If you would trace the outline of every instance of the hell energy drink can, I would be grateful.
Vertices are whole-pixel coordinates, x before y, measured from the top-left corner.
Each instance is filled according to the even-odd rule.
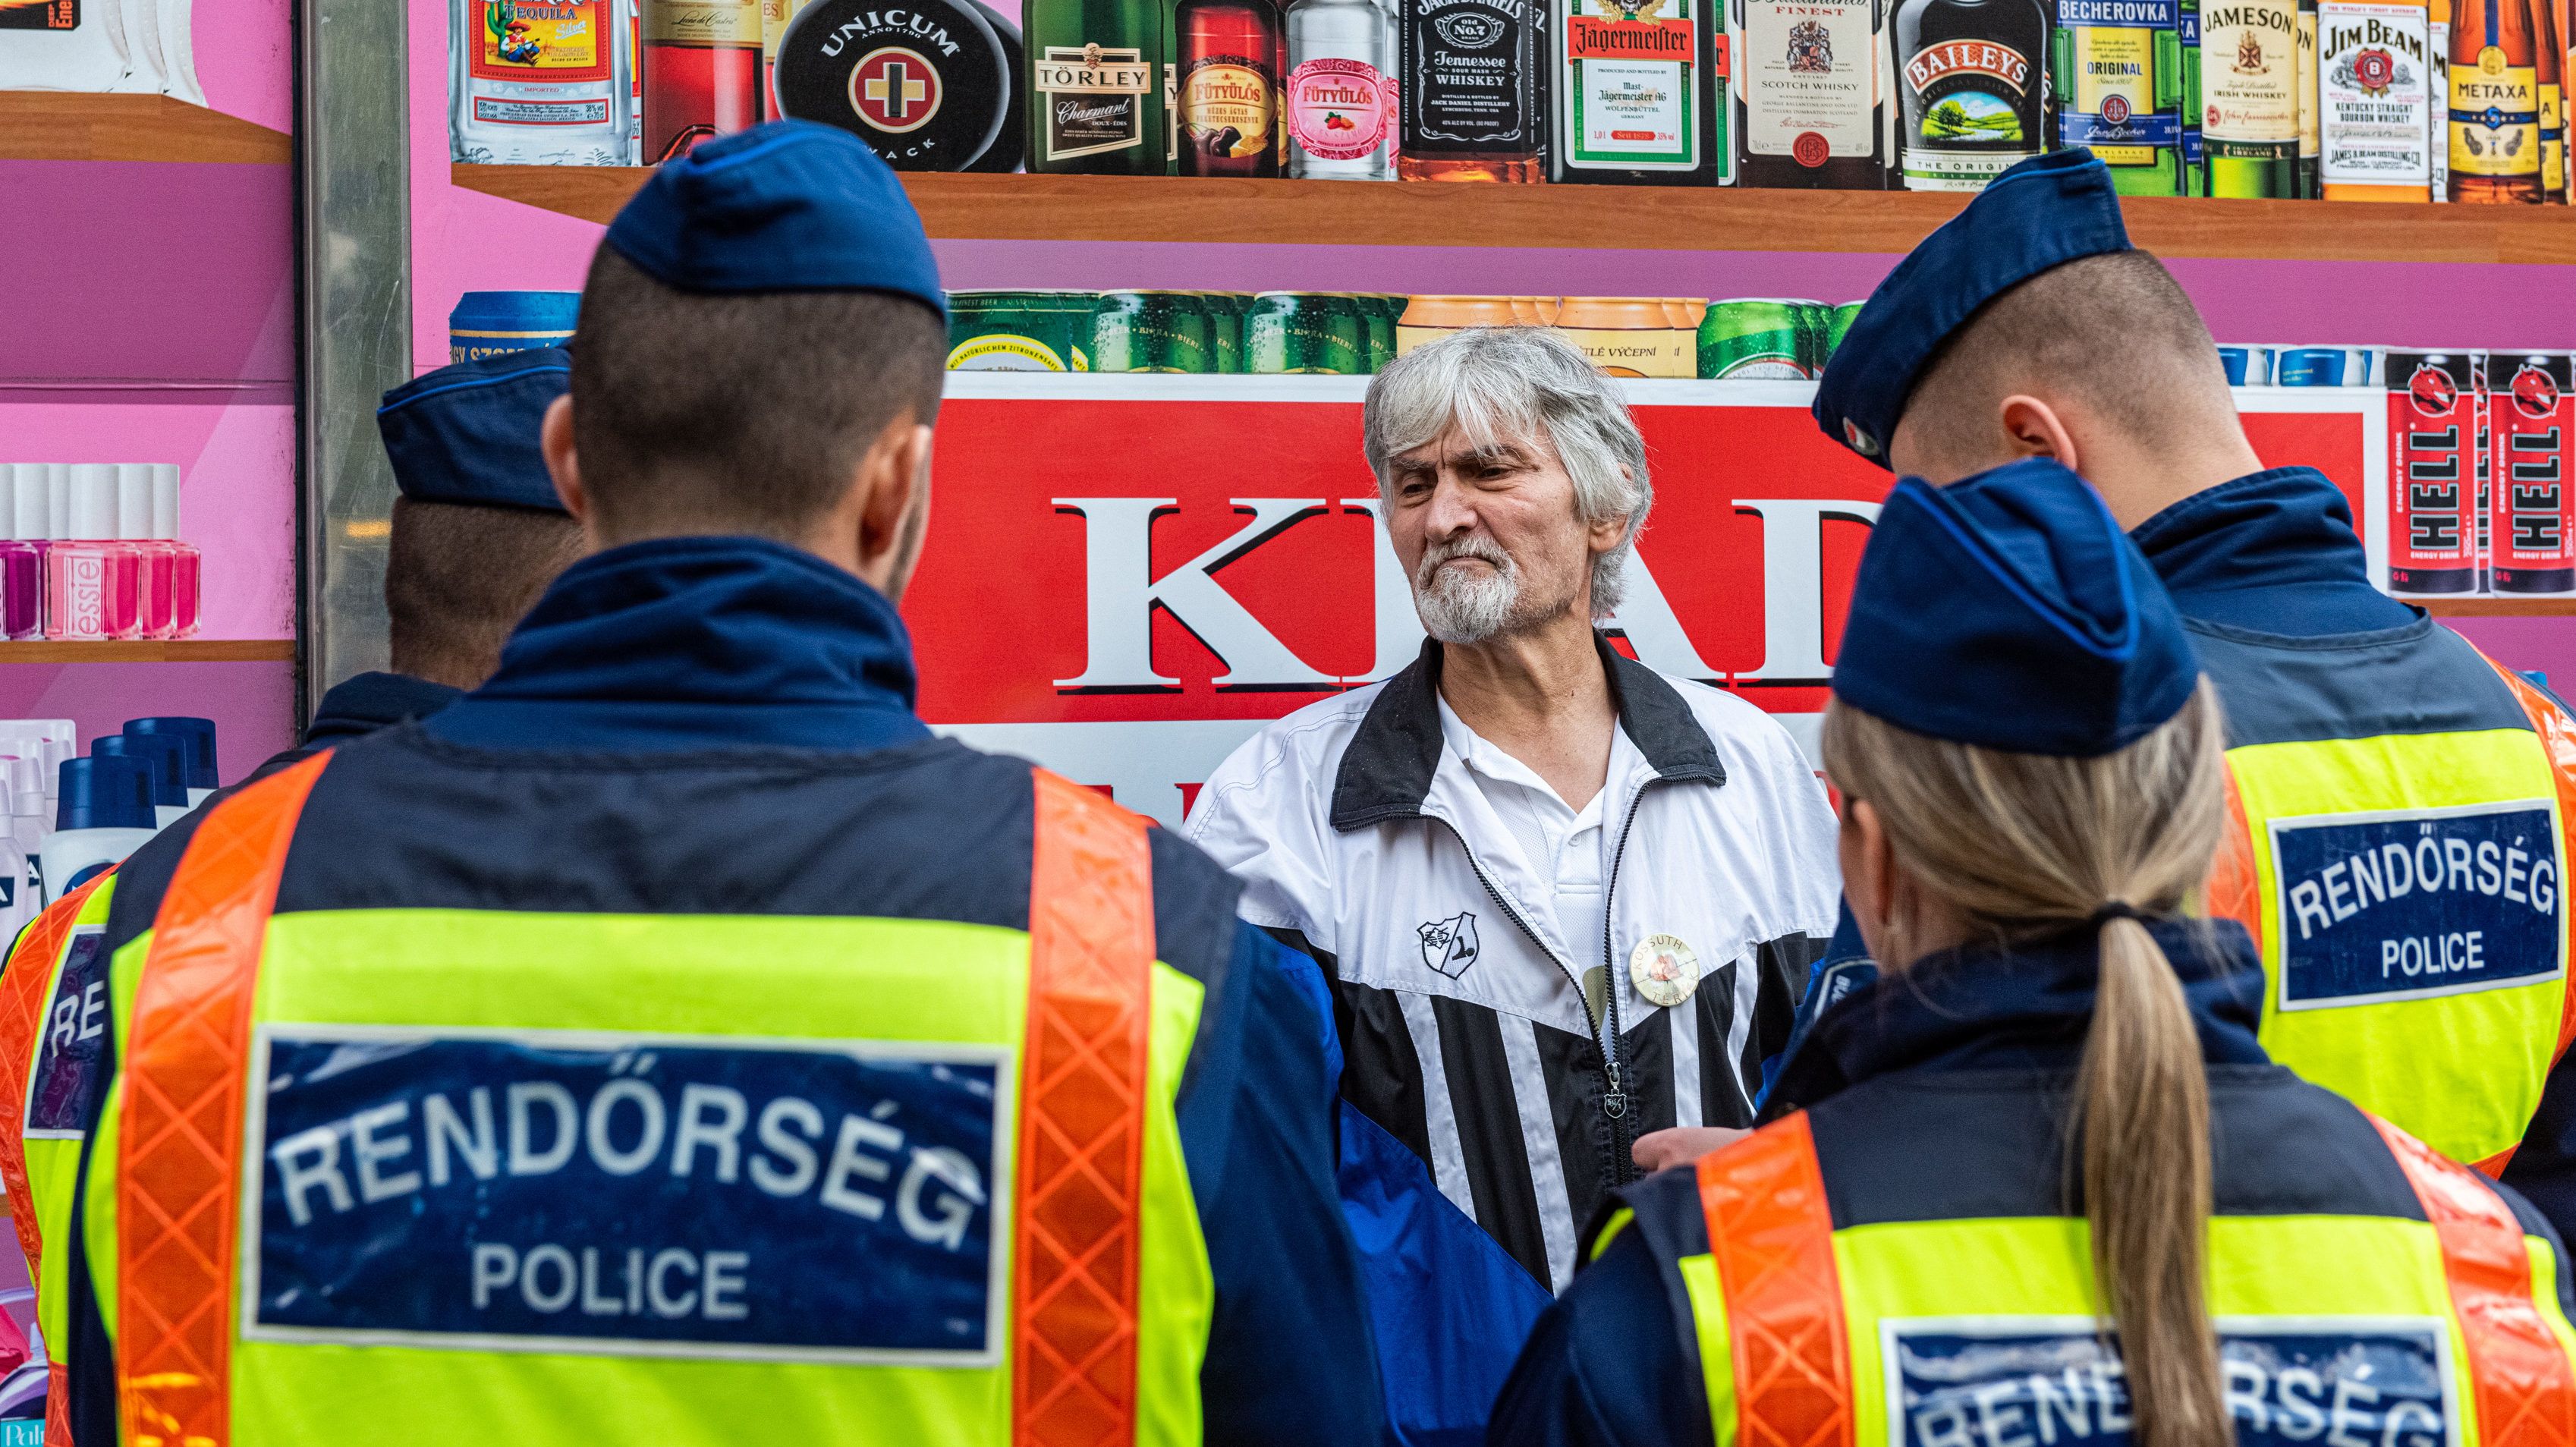
[[[2477,589],[2475,486],[2478,471],[2479,391],[2477,372],[2469,353],[2391,352],[2386,356],[2391,497],[2390,504],[2389,576],[2392,592],[2439,595],[2472,593]]]
[[[2493,353],[2488,356],[2491,505],[2489,531],[2492,587],[2497,593],[2529,594],[2576,594],[2576,545],[2570,545],[2576,517],[2570,503],[2571,430],[2576,430],[2576,377],[2571,377],[2571,354],[2562,353]]]

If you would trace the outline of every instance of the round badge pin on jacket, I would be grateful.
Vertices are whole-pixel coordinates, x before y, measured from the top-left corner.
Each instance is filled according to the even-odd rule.
[[[1653,1004],[1666,1007],[1678,1005],[1690,997],[1699,981],[1699,966],[1692,948],[1677,936],[1661,933],[1649,936],[1634,947],[1630,959],[1631,979],[1640,995]]]

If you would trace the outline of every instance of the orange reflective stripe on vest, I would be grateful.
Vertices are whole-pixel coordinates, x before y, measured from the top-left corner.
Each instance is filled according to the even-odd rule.
[[[1801,1111],[1699,1162],[1698,1184],[1710,1245],[1725,1301],[1733,1358],[1739,1443],[1744,1447],[1853,1447],[1855,1424],[1846,1315],[1832,1244],[1833,1226],[1808,1119]]]
[[[2403,1170],[2436,1233],[2454,1311],[2461,1330],[2474,1389],[2481,1447],[2568,1447],[2576,1442],[2576,1369],[2534,1299],[2532,1273],[2524,1229],[2506,1203],[2466,1168],[2443,1157],[2395,1126],[2371,1119]]]
[[[1038,769],[1030,909],[1030,983],[1017,1147],[1014,1291],[1014,1441],[1022,1447],[1082,1447],[1133,1441],[1136,1418],[1139,1233],[1151,972],[1155,949],[1149,849],[1144,820],[1088,789]]]
[[[2209,917],[2235,920],[2247,930],[2258,958],[2263,955],[2264,944],[2261,899],[2250,827],[2233,771],[2225,775],[2226,822],[2203,892],[2203,913]]]
[[[91,895],[114,871],[110,868],[47,908],[26,928],[0,977],[0,1188],[5,1188],[11,1219],[33,1282],[42,1278],[44,1251],[27,1170],[23,1135],[29,1083],[56,962]],[[67,1447],[71,1440],[67,1416],[68,1386],[67,1369],[58,1347],[49,1355],[45,1441],[55,1447]]]
[[[2554,702],[2513,670],[2488,660],[2504,680],[2531,721],[2551,770],[2559,809],[2564,846],[2563,857],[2576,861],[2576,724]],[[2576,988],[2567,991],[2553,1062],[2564,1057],[2576,1035]]]
[[[252,1003],[265,931],[297,817],[330,756],[324,753],[242,790],[213,809],[194,834],[160,905],[149,951],[133,1002],[117,1160],[119,1410],[126,1439],[218,1447],[229,1441],[230,1356],[243,1123]]]

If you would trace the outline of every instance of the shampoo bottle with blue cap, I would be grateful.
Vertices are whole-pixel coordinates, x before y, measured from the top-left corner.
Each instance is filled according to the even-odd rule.
[[[208,718],[180,716],[155,716],[128,720],[120,731],[126,735],[166,737],[180,740],[184,746],[184,781],[189,809],[203,804],[220,786],[217,767],[215,723]]]
[[[155,790],[152,765],[143,758],[112,754],[64,760],[59,767],[56,827],[44,845],[41,864],[48,887],[47,903],[66,895],[133,852],[156,833],[152,796]]]
[[[91,756],[121,756],[141,760],[149,766],[149,800],[153,807],[155,828],[166,827],[188,812],[185,745],[174,737],[117,734],[92,739],[90,750]]]

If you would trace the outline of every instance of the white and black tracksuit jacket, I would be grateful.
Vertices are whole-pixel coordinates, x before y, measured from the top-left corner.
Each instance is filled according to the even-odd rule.
[[[1813,961],[1833,932],[1839,891],[1832,816],[1823,787],[1786,731],[1756,708],[1718,689],[1667,677],[1602,647],[1621,721],[1636,750],[1604,786],[1605,939],[1566,940],[1555,923],[1553,881],[1534,877],[1465,765],[1445,749],[1437,702],[1440,647],[1390,679],[1295,712],[1240,747],[1199,791],[1185,832],[1247,883],[1241,913],[1313,953],[1334,978],[1346,1102],[1422,1159],[1438,1189],[1549,1291],[1570,1281],[1579,1229],[1608,1191],[1636,1176],[1629,1148],[1640,1133],[1677,1124],[1749,1125],[1762,1055],[1782,1045]],[[1631,950],[1654,934],[1679,936],[1697,957],[1700,981],[1691,996],[1669,1009],[1648,1002],[1631,979]],[[1611,990],[1597,1021],[1577,980],[1604,965]]]

